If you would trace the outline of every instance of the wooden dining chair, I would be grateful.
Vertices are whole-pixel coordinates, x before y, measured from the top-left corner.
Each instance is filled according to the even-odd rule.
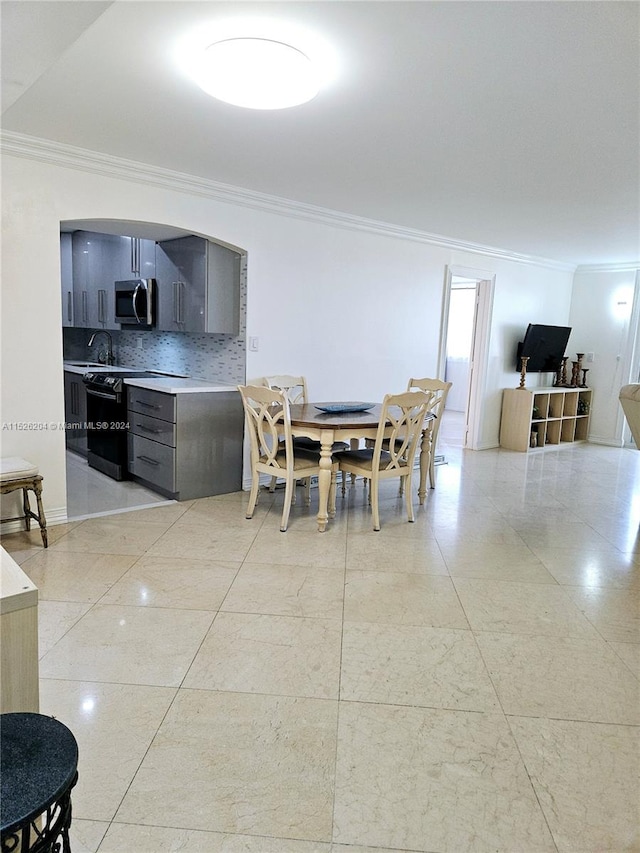
[[[452,386],[452,382],[447,382],[433,378],[410,378],[407,388],[408,391],[418,390],[430,394],[430,399],[427,411],[434,416],[426,421],[423,427],[420,445],[420,479],[418,491],[419,501],[423,505],[426,495],[426,482],[428,476],[430,488],[434,489],[436,484],[435,467],[436,449],[439,430],[449,391]],[[399,491],[402,495],[404,483],[401,479]]]
[[[415,456],[430,401],[430,395],[419,390],[396,395],[386,395],[383,401],[379,424],[373,447],[345,451],[335,454],[334,458],[344,475],[348,473],[363,477],[370,482],[369,500],[372,506],[374,531],[380,531],[379,508],[379,481],[395,477],[408,481],[405,492],[408,521],[414,522],[411,491],[411,483]],[[345,491],[345,480],[343,475],[342,490]]]
[[[301,404],[309,402],[306,379],[304,376],[286,375],[274,375],[262,377],[266,386],[280,391],[286,394],[290,404]],[[320,453],[320,442],[306,437],[293,437],[294,448],[305,448]],[[347,443],[338,441],[332,445],[332,453],[350,448]],[[278,478],[273,477],[270,486],[270,491],[274,493]]]
[[[267,387],[278,390],[286,394],[290,404],[298,404],[308,402],[308,396],[306,379],[304,376],[282,375],[273,375],[263,377],[264,382]]]
[[[408,383],[407,390],[426,392],[432,395],[428,411],[436,416],[426,423],[423,430],[421,448],[420,482],[418,492],[421,505],[426,495],[426,480],[428,474],[430,488],[434,489],[436,484],[435,465],[435,460],[438,435],[448,394],[453,383],[433,378],[411,378]]]
[[[285,481],[284,503],[280,529],[284,533],[287,529],[295,484],[298,479],[307,480],[306,501],[310,505],[309,477],[320,475],[320,454],[305,448],[295,448],[291,431],[289,400],[283,392],[263,386],[239,386],[238,388],[243,402],[247,431],[250,441],[252,480],[251,490],[246,515],[248,519],[252,518],[258,500],[260,474],[267,474]],[[334,462],[329,499],[329,508],[335,513],[335,473],[338,467]]]

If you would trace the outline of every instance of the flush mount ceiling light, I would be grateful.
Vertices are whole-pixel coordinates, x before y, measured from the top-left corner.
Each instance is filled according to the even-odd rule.
[[[315,97],[319,89],[319,77],[313,64],[307,55],[291,45],[273,39],[237,37],[222,40],[206,46],[195,78],[204,91],[218,99],[234,105],[254,109],[272,110],[286,108],[304,103]]]
[[[334,47],[321,32],[303,27],[291,19],[242,16],[227,19],[220,17],[202,23],[178,36],[171,49],[174,62],[179,72],[213,97],[235,105],[256,110],[276,110],[301,104],[334,86],[340,74],[340,63]]]

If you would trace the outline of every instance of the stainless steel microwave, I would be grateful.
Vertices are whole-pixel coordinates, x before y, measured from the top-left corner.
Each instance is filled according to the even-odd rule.
[[[115,282],[115,323],[151,328],[155,322],[155,296],[156,284],[154,279],[134,279]]]

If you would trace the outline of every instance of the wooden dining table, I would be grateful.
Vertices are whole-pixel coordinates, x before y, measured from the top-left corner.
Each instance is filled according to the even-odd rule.
[[[374,405],[366,411],[352,412],[325,412],[317,407],[323,403],[290,404],[291,428],[293,437],[306,437],[320,442],[320,469],[318,478],[319,504],[317,519],[319,533],[325,531],[330,517],[328,505],[332,471],[332,447],[335,441],[348,441],[353,449],[358,448],[361,439],[376,439],[382,408],[381,404]],[[429,424],[434,416],[428,414],[422,436],[420,453],[421,487],[424,491],[422,472],[425,482],[429,464],[429,449],[430,445]],[[424,499],[424,494],[420,499],[421,504]],[[336,515],[333,509],[330,516]]]

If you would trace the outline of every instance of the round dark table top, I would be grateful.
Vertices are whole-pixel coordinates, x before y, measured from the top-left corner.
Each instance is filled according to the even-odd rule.
[[[312,402],[304,404],[290,404],[291,424],[302,426],[326,427],[330,429],[353,428],[376,428],[379,422],[382,409],[380,404],[373,405],[369,411],[355,412],[341,412],[329,413],[318,410]]]
[[[374,429],[378,426],[382,412],[382,404],[374,404],[368,411],[356,412],[337,412],[329,413],[321,411],[312,403],[304,404],[290,404],[290,411],[291,423],[295,426],[306,426],[314,428],[343,429]],[[424,420],[428,421],[433,420],[436,416],[428,412]],[[397,407],[392,407],[392,413],[401,413]]]
[[[65,725],[51,717],[34,713],[18,712],[0,714],[0,776],[1,780],[0,825],[2,832],[13,830],[38,816],[70,787],[76,775],[78,758],[78,747],[75,737]]]

